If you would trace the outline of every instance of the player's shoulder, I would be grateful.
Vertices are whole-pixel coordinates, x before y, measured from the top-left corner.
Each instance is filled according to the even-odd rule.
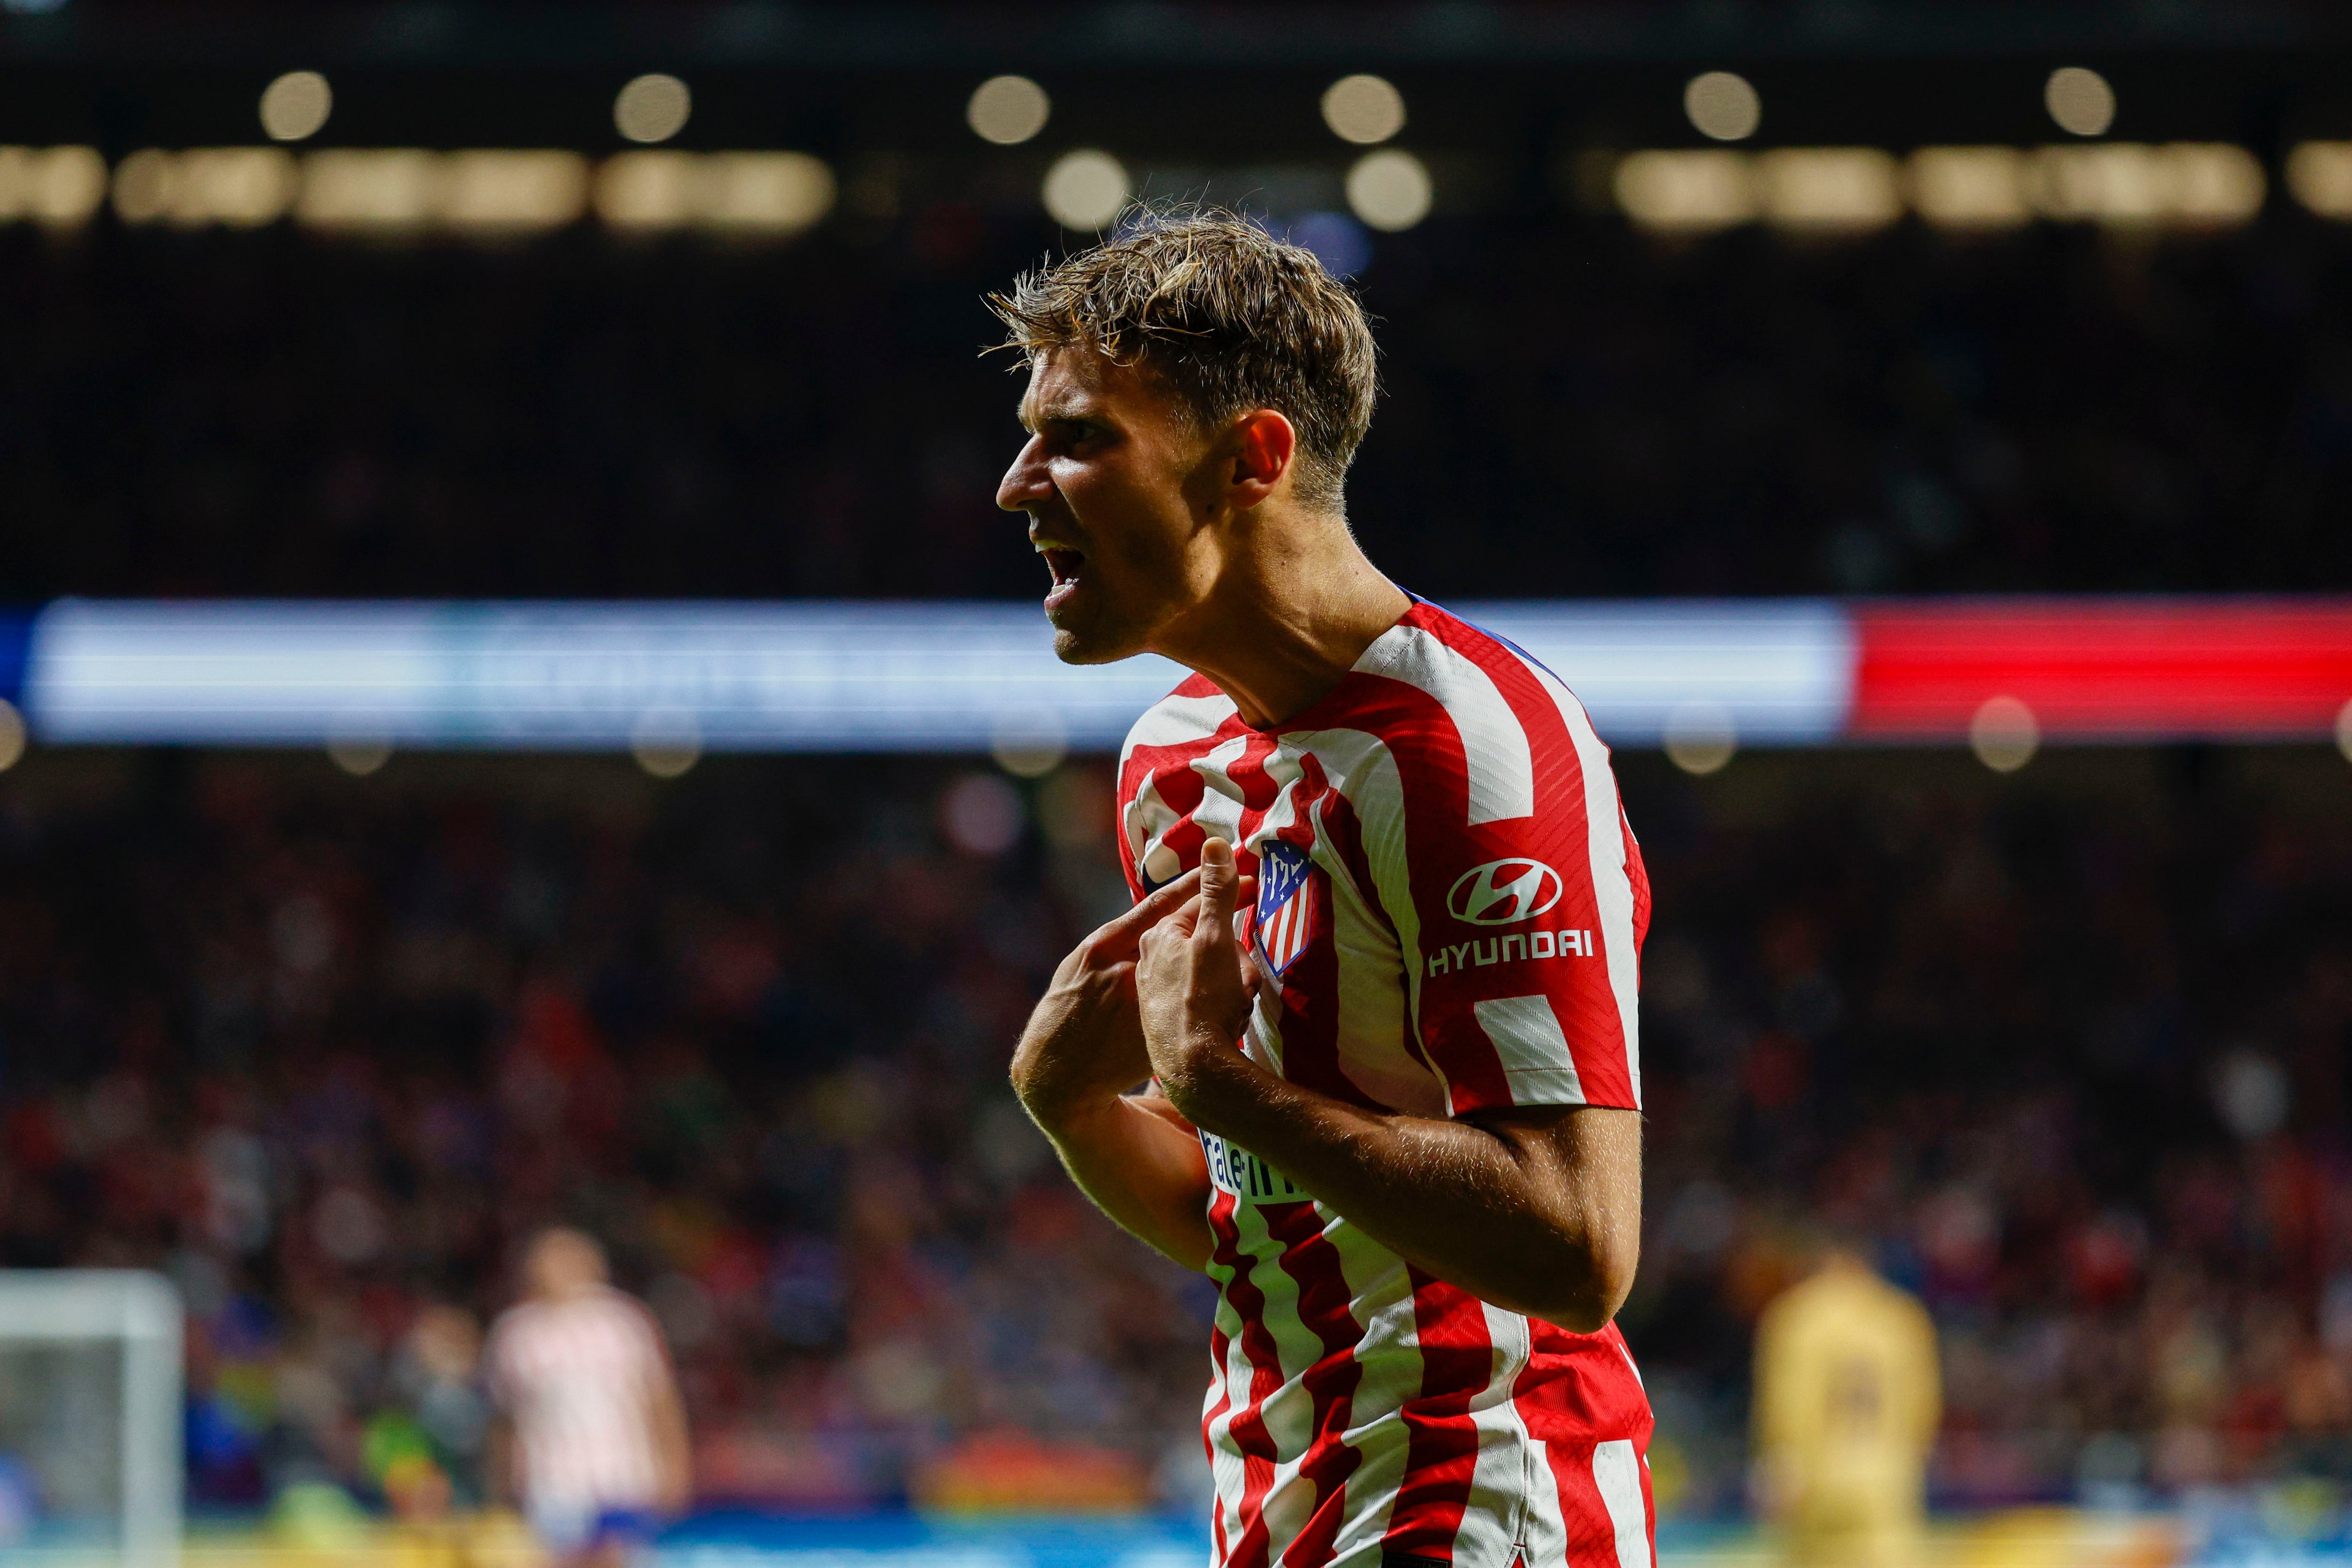
[[[1419,600],[1356,664],[1366,727],[1376,732],[1396,765],[1403,793],[1457,807],[1470,825],[1536,816],[1549,801],[1577,799],[1595,771],[1606,773],[1608,754],[1578,698],[1554,673],[1512,642],[1439,606]]]
[[[1539,716],[1549,727],[1561,706],[1576,701],[1559,679],[1518,646],[1473,622],[1429,601],[1417,600],[1404,616],[1369,648],[1354,667],[1355,674],[1408,685],[1433,700],[1452,722],[1449,727],[1464,745],[1474,747],[1523,734],[1531,717]]]
[[[493,1338],[515,1333],[533,1321],[541,1304],[529,1298],[513,1302],[497,1313],[491,1320],[488,1333]]]
[[[517,1354],[516,1346],[528,1343],[544,1316],[540,1303],[526,1300],[508,1306],[491,1320],[484,1343],[485,1358],[492,1366],[504,1366]]]
[[[1238,716],[1235,704],[1211,679],[1195,672],[1142,714],[1130,727],[1122,748],[1122,759],[1130,758],[1140,750],[1191,747],[1209,742]]]
[[[605,1285],[583,1296],[579,1302],[583,1314],[623,1324],[632,1328],[657,1326],[657,1321],[650,1308],[637,1297],[611,1285]]]

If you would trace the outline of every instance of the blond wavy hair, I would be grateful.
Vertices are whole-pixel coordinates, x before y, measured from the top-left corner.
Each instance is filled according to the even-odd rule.
[[[1122,364],[1139,364],[1160,378],[1203,432],[1257,408],[1273,408],[1288,418],[1297,432],[1297,492],[1310,504],[1339,510],[1345,474],[1369,426],[1378,387],[1374,341],[1365,312],[1351,290],[1307,249],[1281,241],[1247,218],[1222,208],[1161,206],[1131,208],[1107,241],[1019,276],[1009,291],[989,295],[985,303],[1008,329],[1007,347],[1032,360],[1053,348],[1084,347]]]

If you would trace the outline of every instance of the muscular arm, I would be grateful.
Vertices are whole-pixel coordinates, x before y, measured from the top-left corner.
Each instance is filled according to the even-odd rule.
[[[1638,1112],[1552,1105],[1489,1113],[1461,1122],[1372,1113],[1283,1082],[1234,1053],[1248,1075],[1187,1094],[1202,1125],[1253,1151],[1390,1249],[1486,1301],[1581,1333],[1596,1332],[1611,1321],[1630,1291],[1639,1251],[1641,1141]]]
[[[1016,1092],[1080,1188],[1116,1222],[1177,1262],[1198,1270],[1207,1263],[1213,1242],[1205,1214],[1211,1181],[1195,1132],[1165,1097],[1156,1092],[1123,1092],[1151,1075],[1136,1005],[1135,967],[1139,934],[1177,910],[1198,890],[1198,873],[1186,874],[1089,936],[1064,959],[1026,1028],[1014,1057],[1011,1076]]]
[[[1202,894],[1140,936],[1137,983],[1146,1049],[1172,1109],[1193,1124],[1249,1148],[1391,1250],[1485,1301],[1580,1332],[1596,1332],[1612,1319],[1630,1290],[1640,1247],[1640,1118],[1634,1111],[1561,1106],[1511,1109],[1453,1122],[1368,1111],[1287,1082],[1253,1063],[1234,1047],[1258,979],[1234,938],[1231,916],[1239,893],[1230,849],[1214,841],[1204,849]]]

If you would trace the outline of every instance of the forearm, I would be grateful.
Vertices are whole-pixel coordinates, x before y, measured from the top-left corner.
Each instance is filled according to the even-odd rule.
[[[1612,1318],[1630,1287],[1639,1240],[1639,1117],[1633,1112],[1559,1108],[1557,1119],[1573,1119],[1558,1135],[1524,1136],[1518,1129],[1373,1112],[1298,1087],[1244,1062],[1223,1091],[1193,1096],[1189,1108],[1203,1126],[1251,1150],[1374,1239],[1430,1272],[1496,1305],[1537,1316],[1578,1332],[1596,1332]]]
[[[1031,1106],[1032,1113],[1078,1187],[1115,1222],[1176,1262],[1196,1270],[1206,1267],[1214,1243],[1206,1216],[1210,1182],[1198,1137],[1162,1098],[1141,1094],[1101,1097],[1073,1105]]]
[[[1205,1215],[1210,1185],[1197,1134],[1161,1096],[1122,1092],[1151,1074],[1135,1009],[1131,975],[1134,932],[1164,915],[1194,879],[1188,878],[1161,890],[1088,938],[1065,960],[1016,1047],[1010,1075],[1014,1091],[1083,1192],[1116,1222],[1160,1251],[1189,1268],[1203,1268],[1213,1247]]]

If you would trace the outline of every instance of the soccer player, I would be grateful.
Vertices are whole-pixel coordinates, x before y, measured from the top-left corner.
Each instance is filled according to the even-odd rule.
[[[1817,1271],[1775,1298],[1762,1317],[1757,1335],[1753,1412],[1759,1498],[1781,1537],[1782,1560],[1792,1568],[1918,1568],[1927,1558],[1925,1511],[1926,1475],[1941,1415],[1936,1327],[1921,1302],[1875,1274],[1854,1248],[1831,1241],[1822,1248]]]
[[[1640,1140],[1635,988],[1648,887],[1603,747],[1575,696],[1526,653],[1391,584],[1360,552],[1345,522],[1341,482],[1373,409],[1375,347],[1357,299],[1310,255],[1226,214],[1157,214],[991,299],[1030,372],[1019,415],[1030,436],[1001,483],[999,505],[1024,513],[1053,580],[1044,604],[1064,661],[1091,664],[1152,650],[1197,672],[1137,722],[1122,754],[1118,830],[1136,906],[1087,937],[1062,962],[1015,1053],[1014,1087],[1080,1186],[1121,1226],[1220,1286],[1203,1426],[1216,1485],[1212,1530],[1219,1568],[1652,1567],[1648,1402],[1613,1317],[1630,1288],[1639,1245]]]
[[[663,1515],[684,1507],[690,1490],[688,1441],[683,1409],[658,1326],[643,1304],[609,1285],[605,1256],[593,1237],[558,1226],[534,1237],[523,1260],[528,1298],[502,1313],[492,1328],[487,1354],[490,1387],[499,1416],[492,1434],[494,1482],[521,1500],[535,1532],[560,1561],[575,1568],[618,1568],[630,1547],[649,1538]]]

